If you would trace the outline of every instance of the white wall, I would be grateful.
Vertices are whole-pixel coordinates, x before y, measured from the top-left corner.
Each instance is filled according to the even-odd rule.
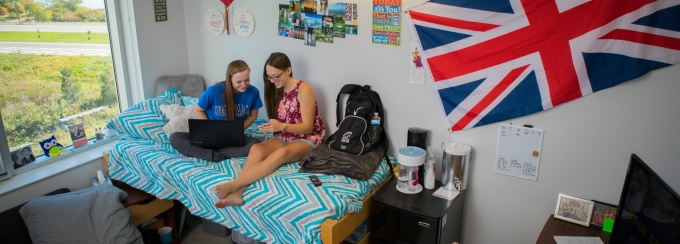
[[[155,96],[155,80],[162,75],[177,75],[189,73],[185,27],[184,10],[184,5],[182,0],[167,0],[167,21],[156,22],[154,12],[154,1],[134,1],[134,12],[138,41],[139,56],[141,67],[144,86],[144,97],[149,98]],[[188,6],[194,5],[192,1],[189,1]]]
[[[398,47],[371,44],[370,33],[371,19],[371,1],[354,1],[359,3],[359,35],[334,40],[334,44],[318,43],[316,47],[305,47],[302,40],[277,37],[277,6],[288,1],[251,0],[234,2],[231,9],[247,8],[255,15],[256,28],[252,36],[246,38],[234,35],[213,36],[203,25],[204,14],[211,8],[224,10],[219,1],[185,1],[186,27],[190,72],[203,75],[210,82],[223,80],[227,64],[234,59],[244,59],[251,67],[252,84],[263,90],[261,74],[264,62],[271,52],[278,51],[288,54],[292,61],[295,76],[311,83],[316,93],[321,113],[330,131],[335,131],[335,97],[341,86],[348,83],[369,84],[380,93],[387,111],[388,133],[392,140],[394,149],[405,146],[408,127],[420,127],[430,130],[429,145],[438,147],[442,141],[459,141],[472,146],[474,155],[469,174],[469,184],[466,200],[462,243],[533,243],[554,208],[559,193],[617,204],[631,153],[636,153],[676,190],[680,192],[680,179],[671,178],[680,171],[680,166],[675,158],[680,130],[674,128],[680,121],[679,105],[680,99],[676,94],[680,87],[676,77],[680,76],[680,65],[655,71],[643,77],[536,114],[510,120],[506,122],[531,124],[545,131],[542,154],[537,182],[495,173],[493,169],[496,150],[498,123],[449,134],[444,131],[431,86],[408,84],[411,33],[406,21],[402,23],[402,45]],[[418,0],[403,0],[405,8],[424,1]]]

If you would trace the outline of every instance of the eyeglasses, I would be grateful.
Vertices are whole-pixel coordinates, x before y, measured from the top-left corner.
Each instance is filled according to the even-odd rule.
[[[277,80],[278,81],[280,76],[286,71],[282,71],[279,75],[275,76],[266,76],[266,79],[270,81],[275,80]]]

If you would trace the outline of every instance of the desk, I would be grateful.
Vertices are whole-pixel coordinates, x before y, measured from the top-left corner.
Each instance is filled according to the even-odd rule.
[[[610,237],[611,233],[604,232],[599,229],[584,226],[553,218],[555,217],[551,214],[544,226],[536,242],[538,244],[555,244],[554,236],[599,236],[603,241],[606,244],[609,242]]]

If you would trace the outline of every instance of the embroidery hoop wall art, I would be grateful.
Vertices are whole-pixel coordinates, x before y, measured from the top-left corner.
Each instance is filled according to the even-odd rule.
[[[215,9],[211,9],[206,13],[205,18],[205,23],[206,27],[210,32],[216,36],[218,36],[222,34],[225,28],[225,22],[222,13]]]
[[[250,11],[246,9],[238,9],[235,13],[232,21],[234,30],[238,35],[246,37],[251,35],[254,31],[255,25],[254,17]]]

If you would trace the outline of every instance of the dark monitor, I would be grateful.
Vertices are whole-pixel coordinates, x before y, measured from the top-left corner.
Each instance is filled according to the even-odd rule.
[[[632,154],[619,203],[619,207],[609,243],[633,244],[652,243],[680,243],[680,196],[670,187],[635,154]]]

